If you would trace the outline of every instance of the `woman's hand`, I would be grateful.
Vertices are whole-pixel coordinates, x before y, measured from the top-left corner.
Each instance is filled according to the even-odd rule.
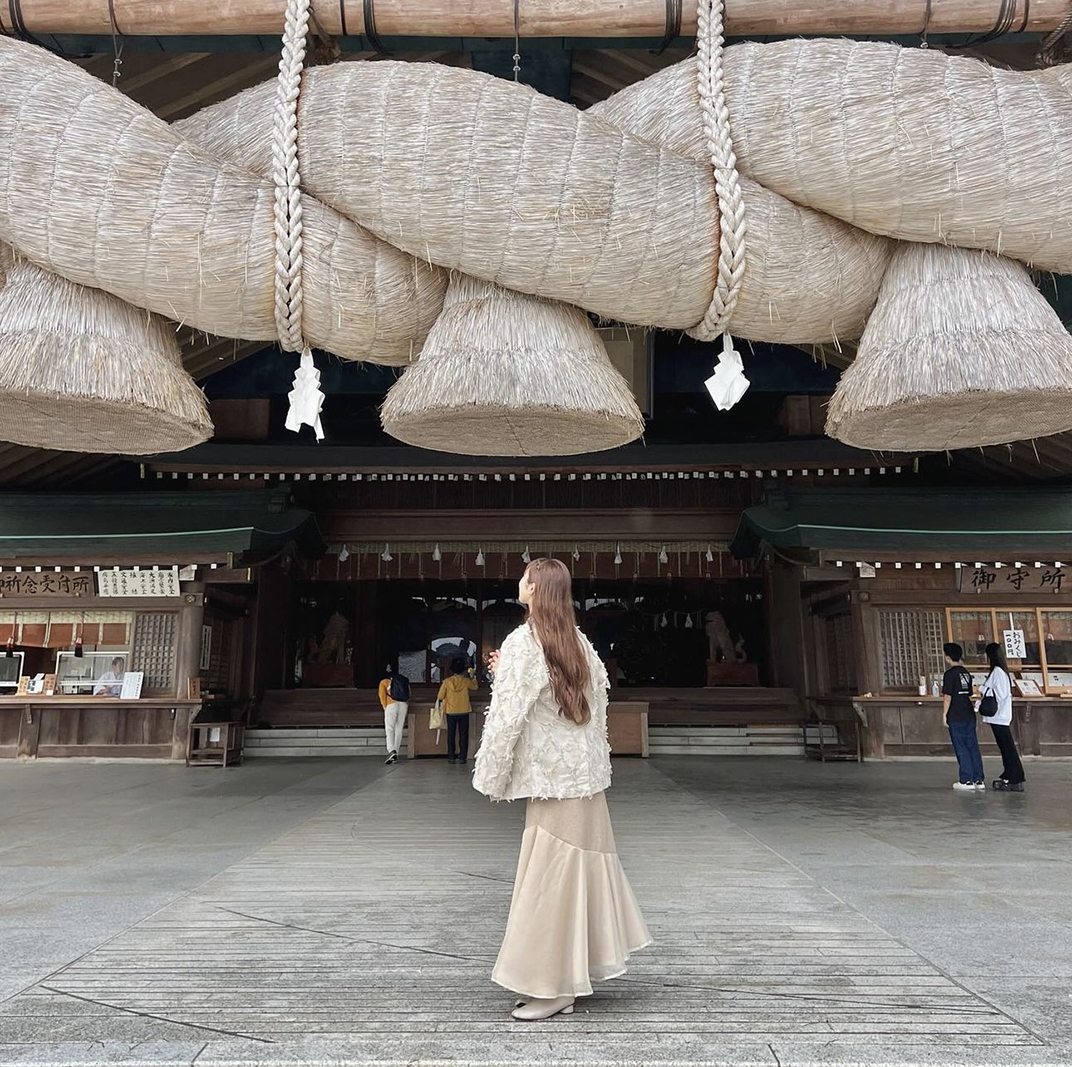
[[[499,664],[500,652],[499,650],[494,650],[487,655],[486,660],[487,669],[492,673],[496,673]]]

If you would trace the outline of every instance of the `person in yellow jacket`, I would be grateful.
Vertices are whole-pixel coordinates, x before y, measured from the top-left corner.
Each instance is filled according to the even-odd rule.
[[[469,723],[471,711],[470,692],[477,690],[478,684],[472,667],[467,669],[465,658],[458,656],[451,661],[451,674],[442,684],[439,690],[437,700],[442,702],[447,721],[448,762],[466,764],[469,744]]]

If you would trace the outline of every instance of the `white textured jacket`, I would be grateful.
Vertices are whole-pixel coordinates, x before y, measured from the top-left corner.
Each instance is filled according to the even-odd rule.
[[[588,696],[591,718],[587,724],[579,725],[561,715],[552,692],[544,653],[527,622],[511,633],[503,643],[479,751],[475,760],[474,788],[495,800],[515,800],[529,797],[562,799],[594,796],[609,787],[611,776],[610,749],[607,734],[608,677],[606,669],[585,634],[577,632],[589,659],[591,681]]]

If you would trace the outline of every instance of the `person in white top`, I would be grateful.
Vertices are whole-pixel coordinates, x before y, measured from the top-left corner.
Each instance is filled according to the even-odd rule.
[[[1003,760],[1002,776],[992,782],[992,789],[1003,791],[1023,791],[1025,779],[1024,769],[1012,733],[1011,726],[1013,711],[1011,678],[1002,647],[995,641],[986,646],[990,671],[980,690],[983,697],[993,695],[997,705],[995,715],[982,717],[982,721],[990,725]]]
[[[529,565],[519,585],[519,600],[528,607],[528,620],[510,635],[490,664],[495,672],[493,693],[476,762],[473,786],[494,800],[527,799],[526,824],[506,932],[491,980],[521,995],[513,1018],[531,1021],[572,1013],[575,997],[592,995],[592,983],[623,975],[629,955],[652,941],[618,857],[604,793],[611,781],[610,749],[607,736],[608,674],[591,644],[576,624],[570,571],[560,560],[538,558]]]
[[[115,657],[111,662],[110,670],[103,673],[98,679],[92,691],[92,696],[102,696],[117,697],[121,695],[123,678],[125,674],[125,660],[121,657]]]

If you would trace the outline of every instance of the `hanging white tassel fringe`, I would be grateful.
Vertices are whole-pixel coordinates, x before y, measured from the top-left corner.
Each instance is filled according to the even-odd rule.
[[[287,429],[297,433],[303,424],[312,427],[318,441],[324,437],[320,416],[325,399],[325,395],[320,388],[321,374],[316,368],[311,350],[304,347],[300,360],[299,366],[295,374],[292,391],[288,394],[289,408],[285,425]]]
[[[734,347],[729,332],[723,334],[724,345],[713,375],[705,381],[705,385],[717,408],[722,411],[729,410],[739,401],[749,387],[750,382],[743,372],[743,363],[740,355]]]

